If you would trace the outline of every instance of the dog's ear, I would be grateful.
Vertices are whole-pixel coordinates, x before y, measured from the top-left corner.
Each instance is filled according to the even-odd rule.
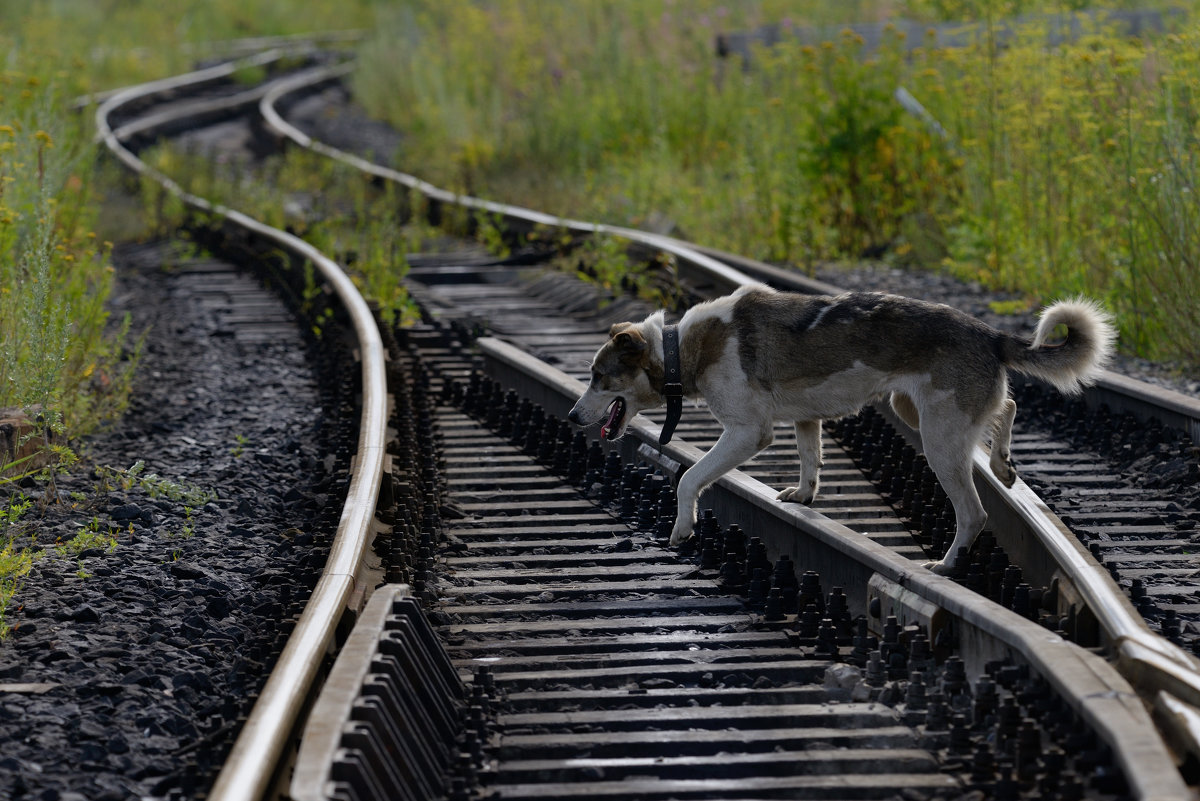
[[[634,323],[630,322],[620,322],[612,324],[610,328],[609,335],[610,339],[615,339],[617,335],[623,331],[634,327]]]
[[[634,326],[631,325],[624,330],[611,332],[613,345],[617,345],[617,350],[625,354],[639,354],[647,348],[646,339]],[[614,325],[613,330],[618,326]]]

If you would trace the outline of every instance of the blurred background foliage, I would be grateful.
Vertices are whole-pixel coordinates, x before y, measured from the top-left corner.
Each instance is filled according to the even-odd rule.
[[[1195,201],[1200,34],[1189,6],[984,0],[832,3],[759,2],[755,3],[513,0],[460,4],[417,1],[389,6],[362,51],[354,89],[370,110],[406,133],[400,164],[449,188],[589,219],[669,230],[691,240],[811,270],[820,261],[882,258],[905,267],[941,270],[1028,297],[1028,308],[1055,297],[1086,292],[1116,312],[1127,350],[1194,369],[1200,359],[1199,246]],[[920,103],[924,116],[901,107],[899,88]]]
[[[910,269],[941,270],[1040,302],[1081,291],[1098,298],[1118,314],[1124,349],[1194,370],[1200,361],[1200,226],[1196,203],[1200,29],[1190,6],[1001,0],[856,0],[852,2],[669,0],[312,0],[298,7],[287,0],[32,0],[0,4],[0,405],[36,409],[54,426],[73,435],[90,430],[123,408],[137,352],[137,321],[110,320],[105,306],[113,283],[109,243],[138,235],[137,208],[108,202],[119,173],[97,156],[88,95],[185,71],[229,53],[231,40],[353,29],[363,32],[353,87],[359,102],[403,133],[397,166],[448,188],[586,219],[650,228],[805,270],[827,262],[879,259]],[[1123,13],[1133,8],[1156,23],[1133,34]],[[921,105],[922,115],[900,104],[899,88]]]

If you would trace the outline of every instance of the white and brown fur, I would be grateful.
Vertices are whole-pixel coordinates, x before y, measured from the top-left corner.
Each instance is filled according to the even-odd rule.
[[[920,429],[924,452],[955,510],[958,530],[945,558],[926,566],[948,573],[961,547],[969,546],[987,520],[972,478],[972,451],[991,430],[990,470],[1008,487],[1017,479],[1010,458],[1010,434],[1017,405],[1008,395],[1007,369],[1042,379],[1064,393],[1074,394],[1093,381],[1109,357],[1116,333],[1098,305],[1082,299],[1055,303],[1043,312],[1032,341],[999,331],[948,306],[879,293],[848,293],[834,297],[778,292],[763,285],[746,285],[730,295],[692,307],[678,323],[684,396],[703,397],[724,430],[717,442],[678,482],[678,514],[671,538],[673,546],[691,537],[699,492],[723,474],[743,463],[772,442],[774,421],[794,421],[800,461],[799,483],[778,493],[779,500],[809,503],[816,497],[821,463],[821,421],[856,413],[863,405],[890,395],[892,407],[907,424]],[[618,439],[637,412],[663,405],[663,312],[657,312],[640,323],[617,323],[593,360],[590,384],[568,416],[580,426],[603,421],[602,436]],[[1065,339],[1054,345],[1047,341],[1058,326],[1067,328]]]

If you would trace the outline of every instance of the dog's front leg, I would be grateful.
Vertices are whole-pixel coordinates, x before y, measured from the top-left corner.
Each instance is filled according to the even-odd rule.
[[[762,426],[747,425],[727,426],[713,447],[685,472],[679,482],[677,492],[678,504],[677,517],[670,540],[670,545],[678,545],[691,536],[696,517],[696,506],[699,495],[706,487],[726,472],[740,465],[772,442],[773,436],[772,426],[768,423]]]
[[[815,499],[818,489],[819,471],[822,464],[821,419],[806,421],[795,420],[796,444],[800,461],[800,474],[797,486],[784,488],[777,496],[777,500],[809,504]]]

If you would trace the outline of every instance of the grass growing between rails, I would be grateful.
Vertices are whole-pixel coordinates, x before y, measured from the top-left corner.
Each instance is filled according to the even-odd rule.
[[[691,240],[809,269],[818,262],[881,254],[895,263],[937,269],[1027,296],[1029,305],[1084,291],[1116,313],[1126,350],[1200,370],[1200,222],[1195,202],[1200,106],[1200,21],[1178,14],[1171,33],[1132,39],[1105,26],[1103,14],[1077,17],[1061,2],[911,2],[892,5],[891,12],[932,22],[948,17],[970,18],[974,37],[966,47],[947,49],[933,39],[911,43],[893,28],[872,51],[851,31],[814,45],[792,37],[754,52],[749,65],[716,56],[716,34],[775,22],[785,29],[840,20],[807,16],[793,4],[626,0],[452,4],[413,0],[397,7],[363,48],[354,81],[357,97],[374,113],[406,133],[402,164],[449,189],[606,222],[659,229],[664,219]],[[895,101],[898,86],[912,93],[944,127],[945,137]],[[850,9],[862,18],[885,19],[889,9],[868,2]],[[1065,23],[1074,23],[1084,34],[1053,39]]]
[[[237,163],[217,164],[206,155],[184,152],[167,142],[141,155],[155,169],[176,181],[188,192],[293,233],[343,265],[354,284],[366,298],[376,304],[385,323],[399,325],[416,320],[417,312],[400,282],[409,269],[405,254],[423,249],[423,244],[440,233],[421,222],[423,214],[406,214],[403,210],[422,203],[419,196],[408,198],[408,190],[387,182],[381,188],[357,171],[328,158],[293,147],[254,166]],[[155,224],[168,228],[179,226],[187,214],[180,201],[166,194],[156,182],[143,180],[143,203],[160,217]],[[312,277],[306,294],[315,297],[321,292]],[[320,336],[321,321],[316,319],[313,332]]]

